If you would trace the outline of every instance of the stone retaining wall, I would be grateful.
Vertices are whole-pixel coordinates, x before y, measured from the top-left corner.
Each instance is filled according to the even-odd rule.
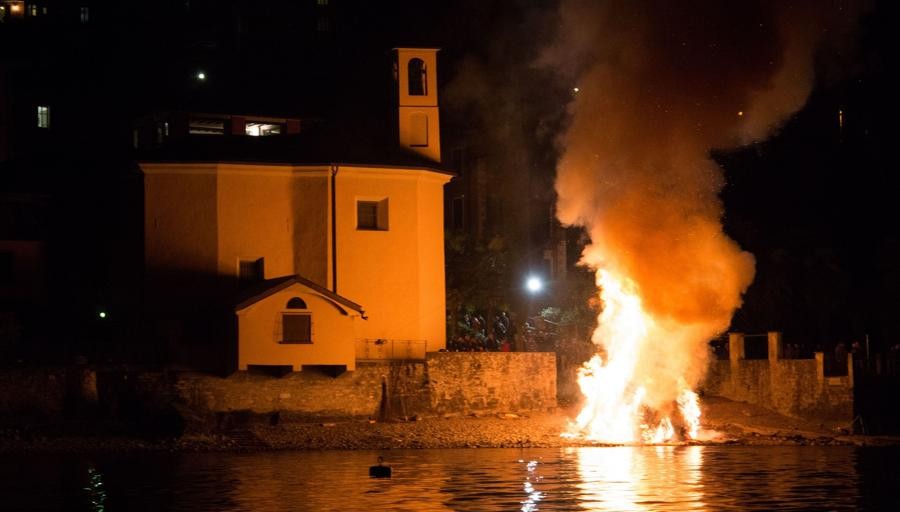
[[[158,372],[127,370],[102,370],[86,372],[93,378],[85,380],[81,371],[75,379],[80,397],[96,404],[98,411],[108,417],[142,417],[148,415],[177,413],[191,420],[208,422],[211,416],[241,412],[257,415],[278,414],[322,418],[368,417],[384,419],[420,415],[443,415],[543,411],[556,407],[556,368],[554,355],[549,353],[432,353],[424,361],[359,363],[355,371],[334,375],[313,368],[279,377],[242,372],[224,378],[193,372]],[[65,370],[53,372],[41,369],[0,370],[0,415],[14,419],[32,409],[37,409],[47,416],[62,415],[64,403],[72,396],[73,374],[67,379]]]
[[[516,353],[512,352],[464,353],[429,353],[426,363],[428,372],[430,403],[431,411],[438,414],[479,412],[525,412],[551,409],[556,407],[556,359],[554,353]]]
[[[745,360],[743,335],[733,332],[729,337],[729,361],[713,361],[703,387],[707,393],[762,406],[793,417],[850,424],[854,418],[852,361],[848,358],[849,375],[841,377],[826,377],[824,373],[824,359],[822,353],[817,353],[815,359],[782,359],[782,339],[780,333],[773,332],[768,335],[768,358],[764,360]]]

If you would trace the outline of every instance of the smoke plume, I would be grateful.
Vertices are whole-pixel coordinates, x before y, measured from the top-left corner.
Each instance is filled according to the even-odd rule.
[[[705,370],[707,340],[726,329],[754,275],[754,258],[722,232],[723,206],[718,195],[724,183],[722,171],[710,155],[711,150],[732,148],[765,138],[804,105],[813,82],[814,52],[822,39],[840,33],[856,16],[838,2],[725,2],[716,0],[693,2],[564,0],[560,8],[560,37],[541,59],[543,64],[573,76],[572,88],[579,88],[570,107],[571,123],[561,140],[562,155],[557,168],[558,218],[564,224],[585,226],[592,241],[583,254],[583,263],[627,277],[661,334],[641,351],[638,380],[653,380],[646,393],[650,404],[674,400],[680,378],[693,388]]]

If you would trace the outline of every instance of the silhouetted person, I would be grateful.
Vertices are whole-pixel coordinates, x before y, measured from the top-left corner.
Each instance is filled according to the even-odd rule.
[[[369,468],[369,476],[375,478],[390,478],[392,471],[390,466],[383,465],[383,457],[379,456],[378,459],[378,464]]]
[[[847,371],[847,347],[845,343],[839,342],[835,348],[834,374],[839,375],[844,375]]]

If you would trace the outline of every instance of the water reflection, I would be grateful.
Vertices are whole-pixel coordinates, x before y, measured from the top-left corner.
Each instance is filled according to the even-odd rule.
[[[104,487],[102,473],[92,466],[89,466],[87,470],[87,485],[83,489],[86,495],[87,501],[92,512],[105,512],[106,494]]]
[[[848,447],[818,447],[660,446],[656,447],[598,447],[562,449],[407,450],[383,452],[317,452],[174,454],[141,454],[90,458],[42,456],[27,457],[0,456],[0,494],[4,499],[1,510],[48,511],[52,510],[227,511],[342,510],[564,511],[579,510],[826,510],[889,509],[896,489],[900,488],[900,449],[864,449]],[[393,479],[369,479],[368,468],[379,454],[393,467]]]
[[[670,506],[680,510],[705,509],[702,480],[703,447],[697,446],[676,447],[672,446],[651,447],[604,447],[567,449],[567,453],[574,454],[578,464],[580,481],[577,486],[581,493],[579,503],[582,508],[600,511],[632,511],[655,510]]]
[[[534,485],[542,480],[542,476],[537,473],[538,461],[533,459],[526,464],[527,475],[524,484],[524,490],[526,494],[526,499],[522,503],[521,512],[530,512],[538,510],[538,503],[543,496],[543,493],[537,490]],[[525,462],[520,459],[520,463]]]

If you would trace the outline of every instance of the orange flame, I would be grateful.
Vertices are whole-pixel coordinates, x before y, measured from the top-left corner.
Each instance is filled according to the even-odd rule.
[[[571,427],[568,436],[610,443],[662,443],[675,438],[675,430],[671,419],[667,414],[657,421],[649,422],[644,418],[661,406],[658,397],[647,397],[648,389],[658,389],[649,368],[642,364],[642,352],[652,350],[654,342],[665,342],[666,331],[660,328],[654,317],[645,311],[634,284],[629,280],[619,278],[607,270],[599,269],[596,275],[604,305],[592,341],[606,349],[606,359],[597,354],[583,366],[579,373],[578,382],[587,402]],[[699,430],[700,412],[697,395],[685,385],[683,379],[679,379],[680,388],[676,402],[684,424],[685,438],[696,439]]]

